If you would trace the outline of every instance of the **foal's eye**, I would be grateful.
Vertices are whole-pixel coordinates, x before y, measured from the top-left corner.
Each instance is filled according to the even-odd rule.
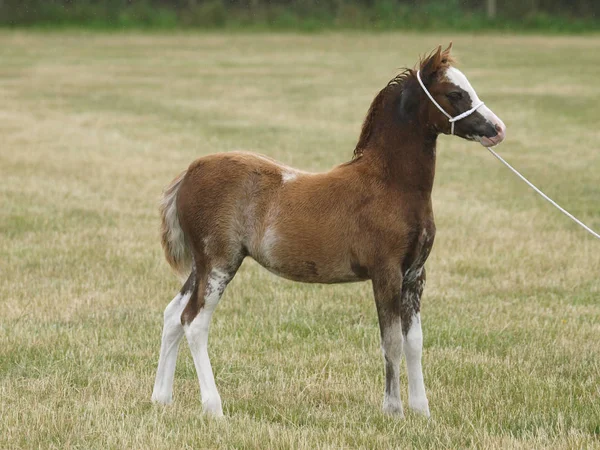
[[[452,101],[457,101],[462,99],[463,97],[463,96],[462,92],[457,91],[453,91],[446,94],[447,97]]]

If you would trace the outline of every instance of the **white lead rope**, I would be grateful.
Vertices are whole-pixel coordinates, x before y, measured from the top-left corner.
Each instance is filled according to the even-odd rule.
[[[541,196],[550,203],[554,206],[560,211],[595,237],[600,239],[600,235],[570,213],[559,205],[553,200],[545,194],[527,179],[507,162],[490,147],[486,147],[489,152],[494,156],[500,161],[522,180]]]
[[[600,235],[559,205],[529,181],[493,150],[489,147],[486,147],[492,154],[522,180],[546,200],[554,206],[560,211],[595,237],[600,239]],[[433,97],[425,86],[420,77],[420,71],[417,71],[417,80],[428,97],[437,108],[448,118],[451,125],[451,134],[454,135],[454,123],[468,116],[477,110],[481,106],[485,103],[481,102],[468,110],[455,117],[453,117],[442,108]]]

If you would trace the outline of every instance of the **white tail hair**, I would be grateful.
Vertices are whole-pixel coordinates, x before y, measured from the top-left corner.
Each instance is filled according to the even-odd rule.
[[[160,211],[162,222],[161,234],[162,244],[166,259],[175,272],[183,279],[187,278],[192,269],[192,255],[179,221],[177,209],[177,194],[181,184],[187,171],[184,171],[175,178],[169,186],[165,189],[160,205]]]

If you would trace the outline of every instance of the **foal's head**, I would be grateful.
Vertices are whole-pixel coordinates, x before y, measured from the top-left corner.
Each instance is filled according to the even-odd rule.
[[[388,83],[374,99],[365,120],[360,137],[354,152],[355,158],[361,156],[367,148],[385,143],[398,129],[397,124],[408,125],[412,132],[423,132],[430,136],[436,136],[441,133],[457,135],[465,139],[479,142],[485,146],[495,146],[504,139],[506,128],[503,122],[488,108],[481,102],[467,79],[461,71],[452,66],[453,60],[450,55],[451,45],[443,52],[440,47],[430,55],[422,59],[416,70],[406,69]]]
[[[453,61],[450,52],[452,44],[443,52],[440,47],[433,53],[421,61],[417,74],[420,90],[420,101],[425,102],[427,110],[426,115],[428,123],[439,132],[446,134],[454,134],[468,140],[477,141],[487,147],[499,144],[505,138],[506,128],[504,124],[478,97],[475,91],[463,73],[452,65]],[[427,97],[428,92],[434,101]]]

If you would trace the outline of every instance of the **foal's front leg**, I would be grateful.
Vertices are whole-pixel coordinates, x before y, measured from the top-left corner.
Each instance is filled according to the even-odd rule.
[[[373,278],[373,288],[380,327],[381,343],[385,366],[385,388],[383,404],[383,410],[386,414],[403,416],[403,409],[400,397],[399,368],[402,356],[403,340],[401,317],[401,306],[402,276],[399,270],[395,270],[390,273],[383,273]]]
[[[430,413],[424,385],[421,362],[423,341],[420,316],[420,303],[425,281],[425,269],[422,268],[403,278],[399,271],[392,271],[373,278],[373,285],[380,327],[382,348],[385,362],[385,391],[383,405],[384,412],[391,414],[403,415],[402,403],[400,398],[399,369],[403,350],[406,357],[408,375],[409,397],[409,407],[416,412],[429,417]]]
[[[408,376],[409,398],[409,407],[416,412],[429,417],[430,413],[428,405],[428,400],[426,396],[421,363],[423,342],[420,313],[420,306],[421,298],[425,283],[425,270],[424,267],[417,271],[414,278],[405,277],[402,291],[401,308],[403,335],[404,333],[404,352],[406,357],[406,361]]]

